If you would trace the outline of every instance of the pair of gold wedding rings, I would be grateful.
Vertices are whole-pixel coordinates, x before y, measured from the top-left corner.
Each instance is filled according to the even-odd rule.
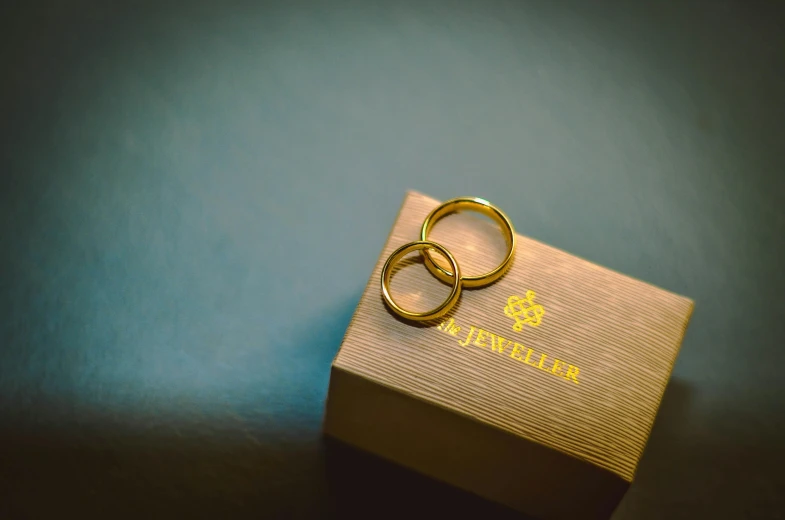
[[[445,315],[458,301],[463,287],[480,287],[493,283],[505,273],[513,258],[515,250],[515,233],[509,218],[499,209],[484,199],[472,197],[462,197],[449,200],[431,211],[424,221],[421,229],[420,240],[408,243],[395,250],[387,259],[381,272],[381,283],[383,298],[391,310],[404,319],[419,321],[435,320]],[[504,259],[496,268],[483,274],[475,276],[462,276],[458,263],[452,254],[443,246],[427,239],[429,233],[438,221],[451,214],[463,210],[471,210],[487,216],[499,224],[507,242],[507,247]],[[423,312],[408,311],[400,307],[393,299],[390,293],[390,280],[394,266],[409,253],[420,250],[426,267],[440,281],[451,284],[452,289],[447,299],[437,307],[429,311]],[[431,250],[437,251],[447,259],[451,271],[444,268],[433,261]]]

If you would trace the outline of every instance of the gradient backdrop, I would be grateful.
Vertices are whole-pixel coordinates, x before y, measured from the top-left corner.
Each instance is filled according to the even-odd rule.
[[[311,518],[333,513],[370,518],[383,515],[508,517],[507,511],[341,447],[323,444],[320,429],[331,362],[407,188],[443,199],[468,194],[487,198],[506,210],[522,234],[695,299],[697,307],[637,478],[615,519],[783,518],[785,411],[785,210],[785,36],[778,2],[396,1],[265,2],[215,1],[57,1],[3,3],[0,23],[0,518],[52,518],[77,513],[90,517]]]

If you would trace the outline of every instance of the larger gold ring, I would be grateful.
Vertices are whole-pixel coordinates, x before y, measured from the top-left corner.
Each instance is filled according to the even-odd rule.
[[[515,233],[510,219],[499,209],[484,199],[472,197],[462,197],[449,200],[437,207],[426,217],[421,229],[421,241],[427,241],[428,234],[439,220],[448,215],[464,209],[476,211],[489,217],[499,223],[507,241],[508,246],[504,260],[494,269],[486,273],[475,276],[465,276],[461,279],[466,287],[480,287],[494,282],[503,275],[513,258],[515,249]],[[436,264],[427,249],[423,249],[422,253],[426,267],[435,276],[444,282],[448,282],[454,277],[455,269],[451,272]]]
[[[426,321],[440,318],[452,308],[460,297],[462,285],[459,267],[455,259],[447,249],[437,243],[426,241],[419,241],[406,244],[397,249],[389,256],[382,269],[381,280],[383,296],[388,306],[397,314],[406,319],[418,321]],[[423,312],[416,312],[406,311],[396,304],[390,293],[389,286],[393,267],[405,256],[413,251],[421,250],[425,251],[429,249],[434,249],[446,257],[455,275],[449,275],[452,279],[452,290],[447,300],[431,311]]]

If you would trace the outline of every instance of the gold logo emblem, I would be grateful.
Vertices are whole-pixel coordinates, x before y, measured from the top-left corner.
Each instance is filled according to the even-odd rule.
[[[516,323],[511,327],[518,332],[522,331],[524,324],[534,327],[539,326],[546,310],[542,306],[533,302],[536,295],[534,291],[528,290],[524,299],[515,295],[509,297],[504,311],[506,315],[516,320]]]

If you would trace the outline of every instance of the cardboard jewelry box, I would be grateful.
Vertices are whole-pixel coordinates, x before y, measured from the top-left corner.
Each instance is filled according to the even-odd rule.
[[[423,219],[440,202],[412,191],[408,194],[332,365],[325,420],[325,433],[349,444],[489,499],[540,518],[608,518],[633,480],[694,306],[691,300],[618,273],[518,234],[513,266],[498,282],[482,288],[464,290],[456,307],[433,325],[403,321],[387,309],[380,292],[380,272],[387,257],[399,246],[418,239]],[[496,225],[460,214],[443,219],[428,238],[449,248],[464,272],[475,274],[492,268],[504,249],[491,241],[502,238]],[[416,253],[402,261],[392,280],[393,296],[403,308],[420,311],[437,306],[450,290],[427,271]]]

